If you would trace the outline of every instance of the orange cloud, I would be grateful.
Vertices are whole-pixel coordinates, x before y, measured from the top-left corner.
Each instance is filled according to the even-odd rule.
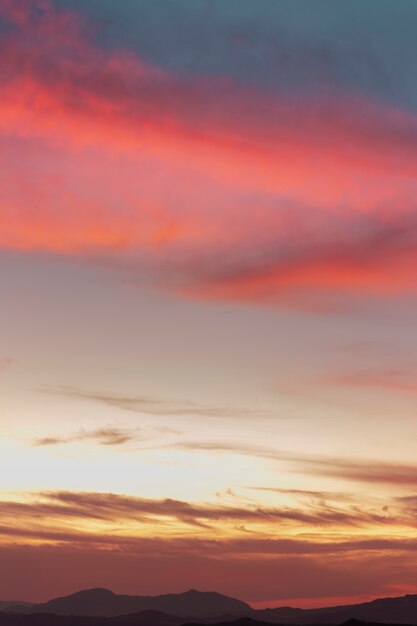
[[[0,501],[0,557],[8,576],[0,574],[1,589],[11,597],[25,586],[28,599],[41,599],[93,585],[110,586],[125,593],[138,590],[138,583],[142,593],[182,590],[193,585],[203,589],[214,588],[250,601],[282,600],[292,598],[348,597],[362,594],[387,595],[391,584],[398,589],[414,582],[417,545],[415,537],[415,496],[387,498],[380,515],[371,500],[350,502],[334,493],[329,501],[324,493],[310,497],[290,509],[257,505],[253,502],[232,506],[165,499],[152,499],[113,494],[58,491],[17,496]],[[35,578],[31,573],[41,565],[45,576]],[[54,570],[57,576],[47,575]]]
[[[415,498],[408,496],[400,498],[386,496],[384,501],[360,499],[350,502],[336,496],[331,499],[315,497],[301,500],[294,506],[267,506],[253,501],[244,505],[238,503],[233,506],[224,504],[189,502],[171,499],[152,499],[107,493],[90,493],[61,491],[28,494],[1,502],[0,538],[21,537],[32,543],[55,542],[86,543],[98,549],[111,545],[124,547],[146,539],[150,544],[157,539],[181,542],[193,537],[202,545],[220,542],[213,550],[262,554],[313,554],[361,550],[416,550],[413,534],[415,527]],[[383,532],[389,532],[402,539],[391,542],[384,539]],[[357,480],[367,480],[353,472],[348,476]],[[349,471],[341,466],[341,475]],[[333,466],[328,472],[337,475]],[[331,537],[331,542],[326,545],[326,537]],[[311,541],[304,542],[308,535]],[[321,468],[324,475],[327,468]]]

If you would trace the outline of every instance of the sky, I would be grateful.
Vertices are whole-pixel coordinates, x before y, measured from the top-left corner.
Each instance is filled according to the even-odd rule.
[[[156,594],[196,588],[227,593],[257,606],[321,606],[417,592],[417,462],[417,336],[415,332],[417,296],[417,2],[409,0],[73,0],[0,0],[0,288],[0,599],[42,601],[89,587],[106,587],[121,593]]]

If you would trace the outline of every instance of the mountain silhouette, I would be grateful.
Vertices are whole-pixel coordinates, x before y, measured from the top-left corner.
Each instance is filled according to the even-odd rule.
[[[26,602],[20,601],[0,601],[0,611],[9,612],[25,612],[30,609],[33,605],[33,603]]]
[[[172,616],[156,611],[145,611],[137,614],[112,617],[88,616],[60,615],[49,613],[37,613],[29,614],[0,612],[0,626],[201,626],[202,622],[184,622],[183,618]],[[215,626],[270,626],[270,622],[264,622],[248,617],[243,617],[233,621],[211,622]],[[340,624],[340,626],[380,626],[380,623],[363,621],[352,618]],[[317,622],[314,626],[326,626],[322,623]],[[402,624],[390,624],[390,626],[406,626]],[[281,626],[292,626],[287,624]]]
[[[185,618],[205,618],[219,616],[226,614],[241,615],[251,611],[251,607],[242,601],[231,598],[216,592],[201,592],[193,589],[183,593],[152,596],[118,595],[107,589],[97,588],[82,591],[41,604],[34,605],[30,608],[30,612],[45,613],[51,613],[63,615],[105,616],[109,617],[130,614],[152,610]]]
[[[408,595],[400,597],[379,599],[355,605],[345,605],[312,609],[294,609],[290,607],[281,607],[274,609],[266,609],[256,612],[257,619],[271,623],[280,623],[304,625],[320,623],[325,624],[340,624],[355,619],[365,622],[370,622],[393,624],[417,624],[417,595]]]
[[[251,622],[292,626],[329,625],[347,623],[354,626],[355,620],[361,623],[396,624],[400,625],[411,624],[417,625],[417,595],[378,599],[373,601],[354,605],[344,605],[311,609],[292,608],[288,606],[261,610],[254,610],[245,602],[214,592],[205,592],[190,590],[184,593],[153,596],[126,595],[116,594],[107,589],[98,588],[85,590],[41,604],[34,604],[18,602],[0,602],[1,619],[0,626],[54,626],[111,626],[181,626],[186,623],[211,624],[221,625],[233,622],[237,626],[253,626]],[[58,619],[68,617],[67,621]]]
[[[35,613],[31,614],[13,613],[0,613],[0,626],[180,626],[184,623],[184,619],[166,614],[156,611],[145,611],[137,614],[112,617],[86,616],[62,615],[58,615],[51,613]]]

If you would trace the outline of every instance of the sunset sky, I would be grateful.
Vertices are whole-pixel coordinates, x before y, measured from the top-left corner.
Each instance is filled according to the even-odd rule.
[[[41,601],[88,587],[103,586],[122,593],[155,594],[196,588],[227,593],[260,607],[271,605],[315,606],[417,592],[417,317],[417,2],[413,0],[27,0],[0,0],[0,491],[0,599]]]

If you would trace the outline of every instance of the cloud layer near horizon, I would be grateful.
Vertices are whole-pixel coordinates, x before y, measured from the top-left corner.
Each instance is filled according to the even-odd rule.
[[[157,593],[166,588],[172,591],[172,567],[177,570],[176,589],[181,590],[191,585],[217,589],[255,602],[293,598],[309,600],[322,596],[346,597],[361,594],[384,594],[391,589],[406,590],[410,586],[417,547],[416,540],[401,534],[398,515],[407,513],[409,523],[415,524],[408,500],[393,502],[378,514],[347,504],[343,494],[300,494],[299,509],[282,507],[268,508],[241,502],[234,505],[189,503],[172,500],[154,500],[101,493],[49,492],[22,495],[21,499],[1,501],[0,552],[5,563],[12,558],[24,582],[23,562],[31,564],[27,571],[40,566],[47,576],[57,558],[62,559],[54,581],[48,588],[49,595],[71,591],[73,587],[91,586],[102,581],[122,591]],[[43,585],[30,584],[32,599],[46,599]],[[132,571],[141,562],[146,579],[136,571],[132,587]],[[2,588],[13,587],[14,581],[2,581]],[[97,569],[105,564],[105,578]],[[390,587],[394,570],[396,587]],[[366,569],[366,576],[354,577]],[[67,570],[63,577],[62,562]],[[313,578],[321,582],[312,583]]]
[[[131,52],[100,49],[91,39],[90,27],[80,13],[56,9],[51,2],[24,1],[17,8],[10,2],[2,2],[0,17],[6,25],[0,36],[3,63],[1,117],[2,167],[7,174],[1,191],[2,215],[0,246],[9,249],[65,254],[77,259],[123,269],[134,281],[146,281],[192,297],[308,307],[336,306],[335,299],[354,294],[388,295],[416,291],[416,241],[417,117],[411,113],[337,87],[298,97],[246,86],[231,78],[182,76],[148,64]]]

